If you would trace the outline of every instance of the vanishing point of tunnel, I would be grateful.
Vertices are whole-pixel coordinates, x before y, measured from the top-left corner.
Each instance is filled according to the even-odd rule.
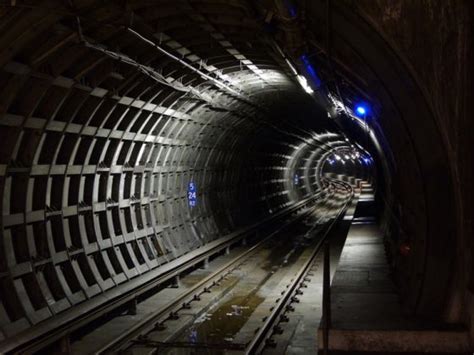
[[[474,353],[474,118],[468,103],[473,103],[473,0],[0,0],[0,350],[0,354],[468,354]]]

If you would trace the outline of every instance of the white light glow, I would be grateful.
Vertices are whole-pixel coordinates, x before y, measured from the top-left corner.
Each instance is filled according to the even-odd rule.
[[[305,77],[301,75],[297,75],[297,79],[300,84],[305,91],[306,93],[311,94],[314,92],[310,86],[309,86]]]
[[[287,64],[295,75],[299,75],[298,74],[295,68],[292,64],[288,59],[285,59],[285,60]]]

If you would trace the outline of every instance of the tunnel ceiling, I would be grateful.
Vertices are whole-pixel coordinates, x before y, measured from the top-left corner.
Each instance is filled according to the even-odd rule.
[[[390,32],[384,25],[398,23],[392,8],[380,0],[375,12],[367,2],[206,0],[52,1],[0,1],[0,178],[3,196],[0,248],[0,339],[18,336],[27,329],[60,314],[73,313],[74,305],[94,301],[98,295],[128,285],[130,280],[152,274],[158,267],[206,244],[307,198],[324,188],[321,178],[325,165],[337,152],[371,154],[375,161],[381,222],[386,233],[388,249],[408,311],[444,317],[454,295],[447,290],[453,282],[454,256],[465,240],[456,228],[456,213],[465,207],[459,188],[452,183],[458,162],[446,148],[450,143],[442,116],[435,110],[427,86]],[[362,157],[333,172],[365,176]],[[371,113],[361,119],[352,111],[358,103],[369,103]],[[400,243],[410,243],[413,252],[405,258],[396,253]],[[191,202],[188,193],[195,191],[197,198]]]

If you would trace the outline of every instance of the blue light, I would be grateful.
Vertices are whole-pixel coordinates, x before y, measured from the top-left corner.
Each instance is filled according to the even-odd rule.
[[[362,106],[358,106],[356,109],[356,112],[360,115],[362,116],[366,114],[366,108]]]
[[[365,119],[367,116],[371,115],[371,107],[367,102],[363,101],[358,101],[360,102],[356,102],[354,107],[353,109],[354,114]]]
[[[306,70],[313,80],[313,82],[316,86],[318,88],[322,87],[321,86],[321,81],[316,72],[310,61],[306,55],[307,54],[303,54],[301,57],[302,62],[303,62],[306,69]]]

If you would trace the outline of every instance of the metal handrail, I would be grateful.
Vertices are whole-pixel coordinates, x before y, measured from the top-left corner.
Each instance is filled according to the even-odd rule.
[[[247,355],[259,354],[263,349],[266,344],[266,340],[271,337],[271,330],[276,321],[291,298],[292,294],[305,277],[314,262],[316,257],[319,253],[323,244],[327,236],[334,225],[340,218],[342,214],[346,211],[349,203],[351,202],[354,195],[353,191],[351,191],[351,196],[338,214],[314,249],[310,257],[300,269],[295,278],[286,290],[284,294],[273,308],[270,314],[266,319],[263,325],[259,329],[252,341],[247,346],[245,353]],[[338,182],[344,185],[351,186],[344,183]]]

